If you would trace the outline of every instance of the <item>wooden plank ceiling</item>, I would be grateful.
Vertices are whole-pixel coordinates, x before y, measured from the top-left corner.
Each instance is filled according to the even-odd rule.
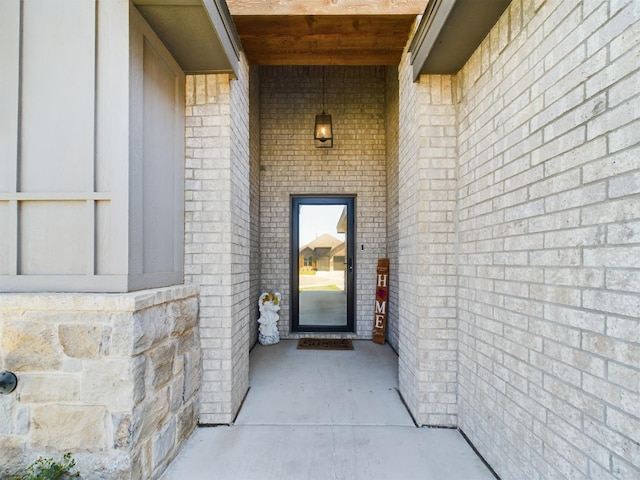
[[[413,23],[424,10],[428,0],[226,0],[246,56],[250,64],[259,65],[397,65],[410,34]]]

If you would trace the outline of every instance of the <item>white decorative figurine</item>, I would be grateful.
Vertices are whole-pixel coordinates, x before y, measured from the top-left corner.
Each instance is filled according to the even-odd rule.
[[[280,340],[279,332],[277,328],[277,322],[279,318],[278,312],[280,309],[280,304],[281,294],[278,292],[274,293],[268,292],[264,292],[259,298],[259,304],[260,318],[258,319],[259,325],[259,335],[258,339],[261,345],[272,345],[278,343]]]

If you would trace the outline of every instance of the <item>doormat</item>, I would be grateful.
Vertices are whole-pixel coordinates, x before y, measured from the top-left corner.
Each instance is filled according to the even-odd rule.
[[[297,349],[320,350],[354,350],[352,339],[331,339],[309,338],[301,338],[298,343]]]

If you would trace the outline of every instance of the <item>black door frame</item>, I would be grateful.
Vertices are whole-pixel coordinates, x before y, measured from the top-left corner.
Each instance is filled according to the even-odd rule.
[[[355,293],[356,259],[355,255],[356,235],[355,227],[356,205],[356,195],[291,195],[290,266],[291,305],[290,314],[291,333],[315,332],[336,333],[355,333],[356,299]],[[332,326],[306,325],[300,326],[299,321],[299,231],[299,205],[343,205],[347,207],[346,263],[347,273],[346,287],[347,291],[347,322],[345,326]]]

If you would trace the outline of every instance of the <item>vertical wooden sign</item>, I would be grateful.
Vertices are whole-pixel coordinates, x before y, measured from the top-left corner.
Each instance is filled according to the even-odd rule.
[[[375,304],[374,315],[373,338],[373,342],[384,345],[385,341],[388,296],[389,274],[389,259],[379,259],[377,267]]]

